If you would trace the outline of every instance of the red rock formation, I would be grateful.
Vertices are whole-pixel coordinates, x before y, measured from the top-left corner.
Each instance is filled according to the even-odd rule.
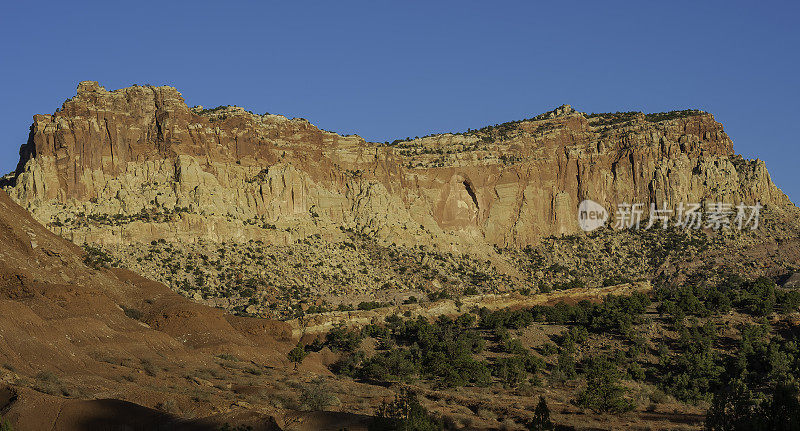
[[[731,140],[711,114],[698,111],[647,115],[639,113],[588,116],[565,106],[530,120],[508,123],[464,134],[443,134],[387,145],[366,142],[358,136],[342,136],[318,129],[305,120],[272,115],[258,116],[233,106],[209,110],[187,107],[178,91],[170,87],[132,87],[109,92],[94,82],[81,82],[77,94],[52,115],[35,115],[29,141],[22,149],[15,184],[7,189],[13,198],[31,210],[36,218],[76,241],[116,242],[178,239],[245,240],[255,238],[284,242],[312,232],[335,236],[339,226],[354,227],[391,241],[471,246],[477,244],[526,245],[546,235],[578,232],[577,206],[584,199],[592,199],[613,210],[621,202],[655,203],[675,207],[679,202],[726,201],[786,206],[792,204],[771,181],[762,161],[745,161],[734,155]],[[166,221],[129,220],[143,210],[173,213]],[[120,214],[116,223],[76,223],[81,217]],[[290,232],[266,231],[247,220],[288,226]]]

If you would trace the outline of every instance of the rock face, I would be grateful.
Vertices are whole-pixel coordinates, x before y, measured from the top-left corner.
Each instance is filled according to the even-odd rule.
[[[698,110],[646,115],[639,113],[585,115],[566,105],[538,117],[457,134],[445,134],[383,144],[321,130],[303,119],[289,119],[276,115],[255,115],[237,107],[189,108],[176,88],[133,86],[109,92],[96,82],[81,82],[76,95],[52,115],[36,115],[13,180],[6,187],[7,193],[53,231],[78,243],[121,244],[162,239],[169,241],[260,241],[283,244],[315,234],[335,240],[345,227],[399,244],[428,244],[460,251],[532,244],[544,236],[578,232],[577,211],[579,202],[589,198],[611,209],[624,202],[664,205],[673,209],[681,202],[718,201],[790,207],[790,200],[773,184],[762,160],[747,161],[733,154],[732,142],[712,115]]]

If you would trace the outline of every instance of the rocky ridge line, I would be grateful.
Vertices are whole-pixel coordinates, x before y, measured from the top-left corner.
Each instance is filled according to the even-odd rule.
[[[341,228],[353,229],[390,243],[431,245],[449,250],[491,254],[491,246],[526,246],[545,236],[578,232],[577,204],[588,197],[612,209],[619,202],[654,202],[672,207],[681,202],[716,200],[791,206],[787,197],[773,184],[762,160],[746,161],[733,153],[731,140],[711,114],[695,111],[655,114],[627,113],[587,115],[565,106],[534,118],[457,134],[448,133],[383,144],[321,130],[302,119],[289,119],[276,115],[255,115],[235,106],[208,110],[187,107],[180,93],[172,87],[136,86],[108,92],[96,82],[86,81],[79,84],[77,94],[52,115],[35,115],[29,140],[23,147],[15,178],[4,189],[53,231],[78,243],[121,244],[162,239],[179,242],[260,240],[285,245],[316,234],[333,241],[342,240]]]

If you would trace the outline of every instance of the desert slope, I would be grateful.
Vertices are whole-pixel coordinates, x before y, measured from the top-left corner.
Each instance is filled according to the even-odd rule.
[[[253,430],[302,429],[364,429],[381,402],[392,399],[397,387],[333,377],[327,367],[341,356],[327,347],[309,354],[297,371],[287,361],[286,354],[295,344],[292,329],[310,343],[318,330],[311,326],[330,327],[320,316],[304,324],[309,331],[297,331],[297,324],[233,316],[189,301],[159,284],[122,269],[97,269],[85,265],[81,248],[49,232],[0,190],[0,415],[18,430],[152,429],[189,430],[216,430],[228,424],[251,426]],[[484,396],[473,388],[462,396],[409,385],[424,395],[424,404],[441,417],[459,416],[478,408],[507,413],[522,421],[529,419],[533,408],[508,408],[512,399],[517,405],[535,402],[533,397]],[[516,307],[561,301],[600,300],[605,294],[629,294],[635,290],[649,291],[649,284],[639,284],[593,289],[577,289],[536,296],[495,298],[490,307]],[[324,376],[339,404],[325,411],[312,411],[290,403],[314,376]],[[601,425],[603,416],[582,414],[577,420],[559,392],[558,400],[551,400],[556,420]],[[432,316],[460,314],[460,307],[448,300],[418,310],[420,315]],[[699,418],[681,413],[668,418],[635,418],[645,425],[668,425],[687,418],[696,423]],[[357,325],[385,319],[386,313],[364,313]],[[473,424],[476,429],[488,428],[491,422],[475,417]]]
[[[236,382],[235,372],[219,366],[215,354],[236,355],[242,362],[261,369],[284,366],[289,334],[288,328],[276,322],[238,318],[188,301],[161,285],[124,270],[95,270],[84,265],[80,248],[54,235],[30,217],[28,213],[0,191],[0,365],[0,382],[6,386],[0,400],[0,413],[20,429],[81,429],[118,426],[148,426],[184,423],[172,414],[183,413],[198,417],[231,413],[236,400],[227,398],[221,391],[211,391],[199,398],[200,378],[187,378],[197,369],[214,369],[218,376]],[[157,406],[170,406],[169,412],[150,410]],[[200,426],[200,422],[183,424],[193,430]],[[210,427],[219,422],[208,420]]]

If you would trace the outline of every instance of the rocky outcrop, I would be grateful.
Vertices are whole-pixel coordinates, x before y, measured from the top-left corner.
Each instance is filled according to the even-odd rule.
[[[591,199],[611,209],[621,202],[655,203],[673,208],[680,202],[724,201],[790,206],[788,198],[773,184],[762,160],[747,161],[733,154],[732,142],[712,115],[698,110],[646,115],[639,113],[585,115],[566,105],[538,117],[457,134],[444,134],[391,143],[370,143],[357,136],[342,136],[316,128],[304,119],[289,119],[276,115],[256,115],[237,107],[189,108],[176,88],[133,86],[109,92],[95,82],[81,82],[75,96],[52,115],[36,115],[13,182],[5,190],[53,231],[80,243],[120,244],[165,239],[169,241],[245,241],[253,239],[282,244],[315,234],[335,240],[346,227],[398,244],[430,244],[450,250],[471,251],[498,246],[525,246],[547,235],[578,233],[577,208],[582,199]]]

